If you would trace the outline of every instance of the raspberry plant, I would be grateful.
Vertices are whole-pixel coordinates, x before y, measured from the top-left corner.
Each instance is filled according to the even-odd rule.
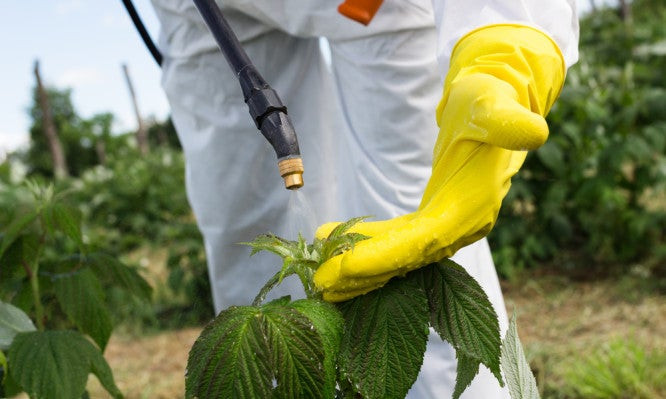
[[[113,329],[110,309],[105,302],[105,289],[115,286],[123,290],[128,298],[150,301],[151,286],[133,269],[85,244],[82,232],[79,211],[64,202],[62,193],[56,194],[52,186],[41,186],[35,183],[28,183],[28,191],[20,193],[14,214],[7,225],[0,230],[0,397],[11,397],[24,390],[31,398],[50,399],[75,399],[87,397],[85,389],[89,373],[93,373],[112,397],[119,398],[123,396],[116,385],[110,368],[102,355]],[[2,196],[16,194],[0,190]]]
[[[483,289],[462,267],[447,258],[390,281],[383,287],[345,302],[334,304],[323,302],[312,281],[313,272],[326,260],[345,251],[353,250],[354,244],[368,237],[348,231],[352,226],[364,218],[356,218],[338,226],[327,238],[309,244],[301,237],[296,241],[289,241],[270,234],[260,236],[248,244],[253,247],[252,254],[263,250],[272,252],[283,258],[282,268],[266,283],[250,306],[233,306],[222,311],[202,332],[190,351],[186,379],[186,396],[201,398],[404,398],[418,376],[422,364],[430,327],[455,348],[458,361],[458,374],[453,396],[457,399],[473,380],[483,363],[503,385],[505,378],[513,398],[539,398],[535,382],[525,358],[516,331],[515,318],[502,344],[497,316]],[[264,303],[267,293],[287,276],[295,273],[303,284],[307,298],[294,301],[288,296]]]

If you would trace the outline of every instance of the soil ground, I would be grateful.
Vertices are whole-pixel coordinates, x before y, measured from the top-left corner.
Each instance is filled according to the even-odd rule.
[[[515,310],[518,315],[519,332],[542,392],[544,398],[568,397],[558,389],[564,384],[567,368],[571,367],[571,361],[595,348],[617,339],[638,343],[651,352],[666,353],[666,295],[650,285],[649,279],[633,278],[578,282],[562,277],[532,274],[510,282],[502,282],[507,308],[510,314]],[[119,386],[128,399],[149,398],[182,398],[184,391],[184,373],[189,349],[201,331],[198,327],[183,330],[162,332],[154,335],[137,337],[120,334],[113,335],[105,353]],[[91,375],[88,386],[92,398],[104,398],[108,397]]]

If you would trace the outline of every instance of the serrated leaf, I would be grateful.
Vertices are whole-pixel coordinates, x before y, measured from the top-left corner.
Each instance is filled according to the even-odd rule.
[[[539,394],[535,379],[526,358],[520,341],[517,333],[516,318],[514,314],[510,322],[509,328],[502,343],[501,356],[501,365],[506,379],[510,394],[512,399],[539,399]]]
[[[324,368],[325,353],[321,337],[311,320],[295,308],[269,303],[264,308],[266,335],[270,344],[272,355],[273,367],[276,371],[277,386],[273,393],[273,397],[282,398],[316,398],[323,397],[323,391],[326,384],[326,376]]]
[[[90,336],[99,346],[103,352],[111,334],[113,327],[112,321],[105,303],[105,296],[99,281],[89,268],[85,267],[74,272],[56,277],[54,283],[56,297],[63,311],[71,321],[82,332]]]
[[[338,224],[329,234],[327,238],[329,240],[337,238],[343,235],[352,227],[360,222],[364,221],[366,219],[370,216],[362,216],[360,217],[355,217],[350,219],[345,222]]]
[[[371,237],[358,233],[348,233],[341,236],[333,238],[329,238],[324,241],[321,246],[321,253],[320,262],[323,262],[335,256],[347,251],[353,250],[355,244]]]
[[[367,399],[380,398],[404,398],[418,376],[422,364],[428,336],[428,309],[427,299],[422,288],[408,274],[407,278],[394,279],[382,288],[339,304],[345,321],[345,333],[342,338],[339,359],[339,365],[342,377],[349,380],[362,397]]]
[[[202,332],[189,352],[186,374],[186,397],[191,398],[235,397],[240,398],[268,398],[272,388],[271,382],[272,374],[269,348],[267,341],[261,336],[262,324],[260,309],[256,307],[231,307],[221,312]]]
[[[456,354],[457,360],[456,382],[452,398],[454,399],[458,399],[464,391],[472,382],[478,373],[479,371],[480,360],[467,356],[459,350]]]
[[[25,228],[36,219],[39,213],[38,211],[34,209],[24,214],[19,217],[15,218],[5,231],[0,244],[0,258],[2,258],[5,252],[14,241],[20,235],[21,231]]]
[[[282,299],[258,307],[254,306],[232,307],[223,311],[203,331],[193,346],[189,354],[186,378],[186,397],[211,398],[265,398],[276,396],[281,398],[310,397],[322,397],[325,382],[324,361],[325,356],[322,339],[310,319]]]
[[[257,236],[252,242],[242,242],[241,244],[252,247],[251,256],[261,251],[268,251],[274,253],[283,258],[296,258],[298,251],[298,244],[294,241],[289,241],[272,234],[264,234]]]
[[[291,306],[306,316],[311,321],[322,340],[324,352],[324,361],[325,383],[322,397],[327,398],[335,397],[336,373],[337,375],[336,362],[340,347],[340,342],[342,337],[344,321],[341,314],[335,306],[326,302],[315,300],[304,299],[293,302]]]
[[[358,233],[348,233],[349,229],[358,223],[368,218],[368,216],[361,217],[356,217],[337,225],[331,232],[326,239],[316,241],[316,246],[321,255],[320,254],[319,262],[324,262],[332,257],[352,249],[357,242],[370,238],[368,236]]]
[[[451,260],[446,259],[421,269],[416,273],[421,273],[421,280],[428,297],[430,313],[430,322],[442,339],[447,341],[461,354],[478,360],[489,368],[501,384],[503,384],[500,371],[500,336],[498,318],[484,290],[465,269]]]
[[[27,332],[36,330],[35,326],[28,316],[20,309],[8,303],[0,301],[0,350],[5,350],[9,348],[16,334],[23,332]]]
[[[148,283],[134,268],[127,266],[113,257],[109,255],[101,253],[94,253],[86,256],[85,259],[86,264],[90,265],[91,269],[98,277],[103,282],[109,283],[121,288],[127,293],[145,301],[150,302],[152,294],[152,288]]]
[[[79,399],[84,392],[89,372],[95,374],[106,390],[116,398],[122,398],[122,394],[116,386],[110,369],[100,351],[81,335],[72,331],[37,331],[33,332],[20,333],[16,336],[8,354],[10,361],[9,367],[11,375],[30,397],[34,397],[42,399]]]

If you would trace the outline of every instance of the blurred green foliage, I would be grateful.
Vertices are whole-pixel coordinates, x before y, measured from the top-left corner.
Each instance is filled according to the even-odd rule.
[[[602,9],[581,19],[580,61],[569,70],[563,91],[548,117],[551,133],[547,144],[529,156],[506,199],[497,224],[490,237],[499,272],[508,278],[522,269],[549,262],[570,269],[586,270],[630,263],[644,263],[656,270],[666,257],[664,234],[666,230],[666,72],[666,4],[662,1],[637,0],[631,3],[632,15],[624,21],[616,9]]]
[[[72,103],[70,90],[47,86],[46,90],[56,130],[63,146],[71,178],[56,182],[58,192],[67,192],[70,199],[81,211],[87,243],[93,248],[102,248],[129,262],[140,263],[135,254],[139,249],[147,247],[156,252],[166,248],[166,259],[155,257],[148,260],[151,267],[160,270],[145,270],[145,275],[160,274],[165,287],[156,287],[155,301],[150,305],[128,301],[122,293],[110,289],[106,300],[113,304],[116,319],[134,319],[145,325],[163,327],[202,323],[213,317],[213,307],[207,273],[203,243],[186,198],[184,183],[184,163],[175,129],[170,119],[163,121],[147,120],[147,130],[151,151],[145,156],[138,151],[134,133],[113,134],[114,115],[102,112],[89,118],[80,117]],[[0,165],[0,211],[0,223],[4,223],[3,216],[11,217],[16,204],[20,204],[20,170],[29,178],[47,182],[53,178],[53,167],[43,129],[41,110],[38,103],[37,90],[33,88],[33,104],[27,111],[32,121],[30,132],[30,146],[26,151],[8,156],[10,160]]]
[[[98,162],[94,146],[94,131],[98,130],[102,131],[109,130],[113,117],[109,114],[99,117],[94,117],[87,121],[81,118],[77,113],[72,103],[70,89],[61,90],[53,87],[47,87],[46,92],[49,100],[53,122],[64,151],[70,173],[76,177],[87,168]],[[53,177],[53,167],[48,144],[43,129],[42,110],[39,105],[37,88],[35,87],[32,94],[33,99],[32,104],[28,112],[32,122],[30,129],[30,147],[25,156],[25,161],[29,168],[30,174],[36,174],[47,177]]]
[[[107,382],[103,385],[117,397],[121,397],[102,354],[116,323],[112,319],[112,305],[107,300],[106,294],[112,287],[122,292],[125,301],[150,302],[153,290],[134,268],[88,244],[81,227],[81,211],[67,199],[67,192],[57,192],[52,184],[41,184],[31,179],[21,184],[0,186],[0,303],[3,309],[3,351],[6,350],[8,363],[1,365],[3,377],[0,381],[0,395],[7,394],[13,397],[16,392],[25,391],[33,396],[46,397],[50,387],[66,378],[74,380],[60,391],[61,396],[78,397],[84,390],[88,368]],[[47,346],[52,352],[41,358],[31,352],[33,345],[41,345],[52,338],[57,339]],[[21,347],[24,337],[17,334],[8,334],[7,325],[16,332],[30,333],[32,342],[26,347]],[[20,316],[29,322],[16,323],[11,314]],[[29,371],[37,368],[44,372],[31,375]],[[83,335],[89,336],[96,345],[91,344]],[[71,366],[62,370],[63,361]],[[62,372],[59,376],[54,370]],[[53,330],[71,330],[66,332]]]
[[[104,159],[97,157],[70,178],[55,182],[57,192],[66,193],[69,202],[81,212],[85,242],[93,250],[102,249],[140,269],[156,286],[153,304],[132,300],[120,291],[110,287],[105,298],[113,311],[114,320],[129,320],[131,324],[147,327],[177,327],[207,322],[214,316],[203,243],[185,194],[184,162],[171,121],[153,121],[148,127],[151,151],[143,156],[136,147],[134,133],[111,134],[112,114],[99,114],[88,120],[78,119],[78,126],[89,133],[93,149],[102,142],[105,152]],[[44,163],[44,169],[38,167],[43,160],[30,157],[43,143],[31,142],[31,147],[24,153],[10,154],[9,160],[0,165],[0,226],[6,225],[27,203],[26,191],[21,185],[23,170],[31,180],[44,182],[51,180],[50,163]],[[45,252],[62,253],[63,249],[52,245],[46,245]],[[53,117],[63,119],[56,110]],[[59,93],[58,89],[51,89],[48,93]],[[159,255],[145,257],[146,252]],[[42,156],[48,158],[48,150]]]
[[[72,179],[67,183],[76,196],[88,227],[86,231],[91,241],[104,243],[118,254],[130,256],[136,251],[147,247],[153,253],[166,249],[166,258],[154,257],[148,259],[148,274],[160,276],[163,287],[157,287],[157,294],[152,309],[144,309],[136,313],[135,307],[124,308],[127,316],[138,316],[143,322],[156,327],[175,327],[206,322],[214,316],[212,300],[208,279],[203,242],[186,197],[184,178],[184,161],[182,153],[168,146],[153,147],[148,155],[140,155],[136,149],[128,145],[115,154],[109,154],[106,163],[89,169],[78,179]]]

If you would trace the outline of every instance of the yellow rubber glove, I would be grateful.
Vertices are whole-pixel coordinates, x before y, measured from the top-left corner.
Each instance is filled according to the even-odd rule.
[[[373,237],[355,245],[354,249],[327,261],[315,272],[314,281],[326,301],[344,301],[382,286],[391,278],[452,255],[459,249],[476,241],[488,234],[494,225],[503,199],[510,187],[510,179],[522,165],[528,150],[537,149],[548,137],[548,128],[544,118],[558,95],[565,77],[565,65],[558,47],[547,35],[536,29],[521,25],[503,24],[484,27],[465,35],[454,48],[441,102],[436,109],[440,130],[434,151],[432,174],[417,211],[391,220],[357,224],[352,230]],[[327,236],[337,223],[329,223],[320,227],[316,234],[319,238]]]

